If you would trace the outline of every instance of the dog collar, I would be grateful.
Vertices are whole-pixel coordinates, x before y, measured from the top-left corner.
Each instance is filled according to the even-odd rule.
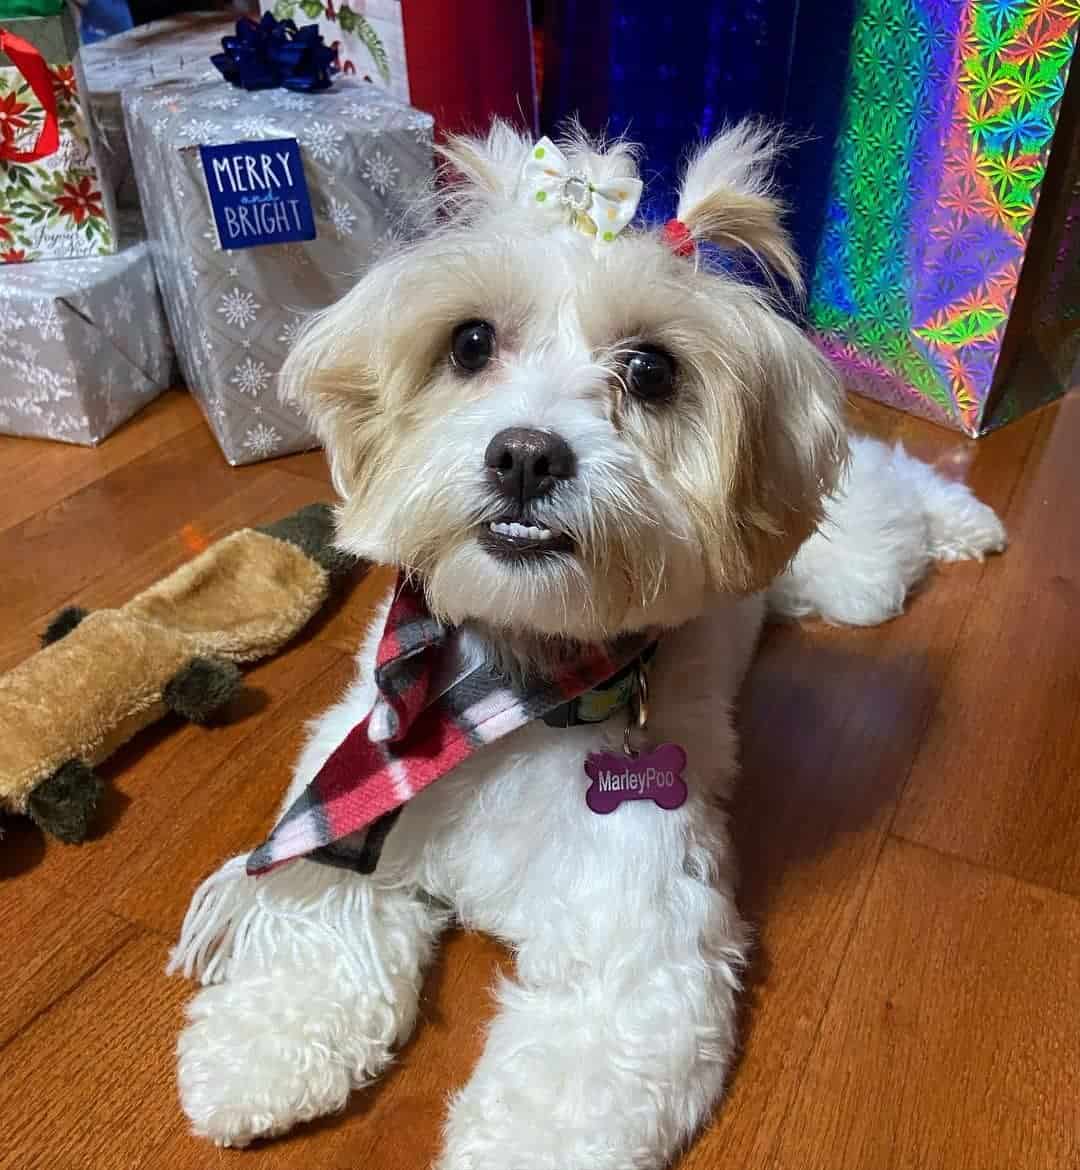
[[[639,657],[626,665],[609,679],[590,690],[556,707],[542,717],[547,725],[554,728],[567,728],[604,722],[629,707],[637,694],[637,673],[639,669],[647,670],[654,657],[658,647],[658,642],[653,642],[642,651]]]

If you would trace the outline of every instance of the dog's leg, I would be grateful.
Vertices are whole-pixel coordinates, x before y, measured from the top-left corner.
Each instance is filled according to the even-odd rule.
[[[528,906],[537,932],[518,947],[518,979],[499,988],[500,1009],[472,1079],[452,1104],[439,1170],[660,1170],[709,1116],[721,1094],[735,1043],[735,997],[745,944],[744,931],[726,884],[705,878],[689,854],[683,867],[649,841],[636,859],[615,859],[607,879],[590,864],[578,872],[575,889],[559,884],[548,903]]]
[[[377,1076],[413,1026],[423,972],[442,918],[410,892],[376,887],[371,879],[303,861],[258,880],[245,876],[239,857],[213,876],[193,902],[174,964],[194,968],[205,980],[222,979],[200,990],[188,1006],[188,1023],[178,1042],[178,1081],[182,1104],[195,1133],[223,1145],[240,1146],[341,1108],[351,1090]],[[219,950],[210,957],[202,951],[204,944]]]
[[[838,624],[873,625],[900,614],[909,591],[925,577],[933,561],[976,559],[1005,548],[1005,529],[992,509],[979,501],[966,485],[948,480],[931,467],[910,456],[899,443],[894,449],[869,438],[852,439],[851,458],[842,484],[827,505],[826,519],[768,591],[770,611],[785,617],[819,616]]]
[[[445,916],[400,881],[390,883],[303,860],[256,879],[245,874],[244,857],[236,857],[208,879],[194,897],[170,966],[207,984],[188,1006],[188,1025],[179,1040],[178,1081],[182,1103],[196,1133],[222,1144],[240,1146],[342,1107],[351,1089],[377,1076],[413,1027],[422,977]],[[288,807],[371,704],[370,670],[361,665],[359,676],[341,702],[318,718],[299,761],[284,807]]]

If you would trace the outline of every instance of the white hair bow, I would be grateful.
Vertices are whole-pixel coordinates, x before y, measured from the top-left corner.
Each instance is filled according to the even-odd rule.
[[[586,170],[572,169],[564,154],[548,137],[542,137],[531,149],[523,165],[518,188],[518,198],[522,205],[534,207],[559,217],[593,238],[597,246],[613,241],[634,216],[643,188],[642,182],[635,178],[621,178],[602,185],[595,184]]]

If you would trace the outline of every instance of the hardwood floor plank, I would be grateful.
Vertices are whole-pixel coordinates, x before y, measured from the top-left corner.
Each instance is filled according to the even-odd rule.
[[[301,475],[315,480],[325,485],[331,494],[326,498],[334,498],[336,494],[332,488],[330,473],[323,450],[316,450],[290,456],[275,462],[274,466],[286,470],[291,474]]]
[[[194,401],[185,391],[170,391],[154,401],[96,448],[75,447],[69,444],[22,438],[0,437],[0,532],[49,507],[110,472],[193,429],[206,426]]]
[[[0,1162],[2,1170],[128,1170],[159,1165],[153,1154],[176,1125],[173,1051],[185,989],[160,977],[166,949],[164,941],[151,935],[130,940],[73,992],[0,1051],[0,1115],[5,1120]],[[216,1164],[216,1154],[207,1148],[200,1170]]]
[[[379,567],[369,570],[353,587],[350,604],[335,611],[320,628],[316,636],[317,640],[324,642],[349,655],[355,655],[370,627],[374,609],[384,598],[394,579],[394,571]]]
[[[1075,1074],[1080,1062],[1080,1018],[1076,1010],[1076,989],[1080,984],[1080,902],[905,843],[890,842],[882,857],[834,993],[769,1170],[1070,1170],[1080,1164],[1080,1115]]]
[[[43,882],[23,883],[0,882],[0,919],[3,923],[4,946],[0,949],[0,1048],[79,983],[132,936],[134,928],[96,906],[93,897],[82,898],[78,889],[62,893]],[[6,872],[10,856],[0,851],[0,873]]]
[[[1080,661],[1080,461],[1080,392],[1073,392],[1047,422],[1044,445],[1007,517],[1012,542],[1006,555],[989,568],[989,576],[973,606],[950,671],[947,702],[936,707],[896,821],[895,832],[909,839],[1062,890],[1080,894]]]

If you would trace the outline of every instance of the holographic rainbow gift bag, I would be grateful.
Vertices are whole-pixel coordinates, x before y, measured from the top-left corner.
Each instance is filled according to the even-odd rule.
[[[811,285],[809,317],[818,342],[839,366],[850,388],[976,436],[1062,393],[1080,373],[1080,67],[1066,85],[1080,25],[1080,0],[860,0],[852,34],[843,116],[834,156],[830,195]]]

